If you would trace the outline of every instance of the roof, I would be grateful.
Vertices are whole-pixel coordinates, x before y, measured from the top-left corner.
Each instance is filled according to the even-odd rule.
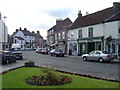
[[[120,10],[118,8],[116,9],[112,7],[108,8],[105,9],[91,14],[79,17],[78,17],[70,27],[69,30],[72,29],[83,27],[97,24],[107,22],[115,21],[116,20],[120,20]]]
[[[22,31],[24,35],[34,36],[35,35],[31,32],[27,30],[19,30]]]
[[[38,33],[34,33],[36,39],[37,38],[44,38]]]
[[[14,37],[20,40],[25,40],[21,37],[16,36]]]
[[[72,21],[68,18],[66,18],[66,19],[58,21],[56,21],[56,25],[55,25],[51,28],[47,31],[54,29],[56,31],[58,31],[62,29],[67,29],[72,23]]]

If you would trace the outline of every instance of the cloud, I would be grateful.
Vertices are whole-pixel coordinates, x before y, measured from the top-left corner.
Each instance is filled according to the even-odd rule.
[[[73,10],[69,8],[59,8],[57,9],[47,10],[44,12],[50,16],[54,17],[55,18],[66,17],[70,14],[71,14]]]

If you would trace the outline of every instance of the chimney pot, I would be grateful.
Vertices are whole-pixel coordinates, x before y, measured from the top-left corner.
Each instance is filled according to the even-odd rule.
[[[82,17],[82,15],[81,11],[82,10],[78,11],[78,17]]]
[[[41,32],[37,31],[38,34],[41,34],[39,33]]]
[[[20,26],[19,30],[22,30]]]
[[[16,33],[18,30],[19,29],[16,29]]]
[[[87,13],[86,11],[86,15],[89,15],[88,11]]]
[[[25,31],[27,31],[27,28],[24,28]]]
[[[34,33],[34,31],[31,32]]]

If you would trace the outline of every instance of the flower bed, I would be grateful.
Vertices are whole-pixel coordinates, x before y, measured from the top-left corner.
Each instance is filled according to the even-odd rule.
[[[56,85],[62,85],[68,83],[72,82],[71,81],[71,78],[65,75],[60,75],[54,70],[48,67],[46,67],[42,69],[43,75],[34,76],[30,77],[25,80],[27,84],[35,85],[40,86]]]
[[[68,76],[62,75],[58,75],[57,77],[59,78],[55,79],[49,79],[45,76],[39,75],[41,76],[33,76],[29,78],[26,79],[26,83],[28,84],[35,85],[40,86],[38,85],[42,86],[55,85],[61,85],[66,84],[71,82],[71,80]]]

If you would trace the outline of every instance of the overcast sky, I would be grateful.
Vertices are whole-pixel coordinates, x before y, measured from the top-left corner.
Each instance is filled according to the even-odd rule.
[[[74,21],[77,17],[78,12],[80,9],[82,13],[84,16],[86,12],[90,13],[94,13],[95,12],[106,8],[111,7],[113,6],[113,2],[117,2],[120,1],[120,0],[0,0],[0,11],[2,15],[2,16],[6,16],[6,24],[8,27],[8,33],[11,35],[14,31],[20,27],[23,28],[27,28],[28,30],[37,32],[37,30],[39,30],[41,35],[45,38],[46,38],[47,32],[47,30],[56,24],[56,19],[62,18],[64,19],[68,17],[69,18],[74,22]]]

